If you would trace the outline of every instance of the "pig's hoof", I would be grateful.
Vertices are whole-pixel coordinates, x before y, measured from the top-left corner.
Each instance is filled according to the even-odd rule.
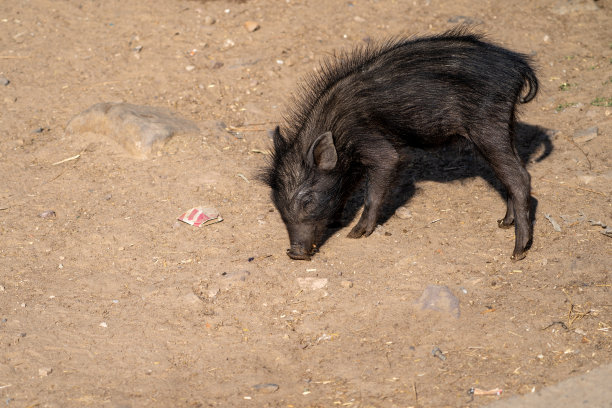
[[[357,239],[362,237],[363,236],[363,232],[355,232],[353,229],[347,236],[348,238]]]
[[[289,250],[287,250],[287,254],[291,259],[298,260],[310,260],[311,258],[312,257],[308,254],[304,253],[296,253],[292,252]]]
[[[503,219],[499,219],[501,220],[497,220],[498,226],[500,228],[507,229],[511,227],[514,223],[513,221],[509,222]]]
[[[519,252],[521,253],[516,253],[511,256],[511,260],[516,261],[517,261],[521,260],[525,258],[527,253],[525,252]]]
[[[366,234],[366,229],[357,225],[349,232],[350,233],[346,236],[349,238],[357,239],[360,238]]]

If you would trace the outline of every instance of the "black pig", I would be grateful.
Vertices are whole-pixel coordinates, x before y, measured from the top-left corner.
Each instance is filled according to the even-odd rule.
[[[532,238],[532,226],[530,222],[530,176],[519,158],[514,143],[516,105],[534,99],[538,89],[538,81],[527,56],[507,50],[483,40],[482,36],[461,28],[440,35],[421,38],[391,40],[381,45],[370,45],[337,55],[323,63],[318,74],[308,78],[285,121],[287,125],[274,131],[272,156],[262,178],[271,188],[273,201],[287,227],[290,240],[289,257],[309,260],[328,225],[339,220],[347,199],[364,178],[367,184],[362,216],[347,236],[354,238],[370,235],[375,228],[381,205],[400,164],[400,149],[407,146],[424,147],[444,145],[459,136],[472,142],[488,162],[507,190],[507,212],[497,225],[506,228],[515,223],[515,244],[512,259],[523,259]],[[520,96],[526,87],[525,97]]]

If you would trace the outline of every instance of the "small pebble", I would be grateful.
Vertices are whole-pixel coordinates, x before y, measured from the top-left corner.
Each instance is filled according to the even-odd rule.
[[[0,77],[0,85],[4,86],[8,86],[10,82],[10,80],[5,77],[1,76]]]
[[[241,270],[243,271],[224,272],[220,275],[224,278],[228,280],[239,281],[246,281],[247,278],[250,274],[250,272],[245,270]]]
[[[265,383],[263,384],[257,384],[251,387],[254,391],[265,394],[273,393],[279,389],[279,385],[272,383]]]
[[[412,218],[412,214],[410,210],[406,207],[405,206],[401,206],[396,209],[395,214],[398,218],[403,219],[407,219]]]
[[[297,281],[300,288],[304,290],[313,290],[322,289],[328,285],[328,279],[324,278],[305,277],[307,278],[297,278]]]
[[[196,67],[193,65],[189,65],[184,68],[189,72],[193,71],[193,69],[194,71]]]
[[[249,32],[253,32],[258,30],[260,27],[260,26],[257,22],[253,21],[246,21],[244,24],[245,29]]]
[[[51,219],[56,218],[56,212],[52,210],[48,210],[43,212],[38,215],[40,218]]]
[[[209,26],[214,24],[216,23],[216,19],[214,17],[207,15],[204,19],[204,24]]]
[[[53,369],[49,367],[42,367],[44,368],[39,368],[38,372],[39,374],[39,376],[44,377],[50,375],[53,371]]]
[[[591,127],[586,129],[580,130],[574,132],[573,140],[578,143],[585,143],[597,137],[598,133],[598,127],[594,126],[596,127]]]
[[[101,327],[106,328],[108,327],[106,322],[103,322],[98,325]]]
[[[460,303],[458,298],[452,293],[448,287],[437,285],[428,285],[421,296],[416,303],[417,307],[422,310],[431,310],[441,312],[447,314],[456,318],[460,318]]]
[[[342,280],[340,284],[341,284],[342,287],[347,288],[352,288],[353,286],[353,282],[349,280]]]

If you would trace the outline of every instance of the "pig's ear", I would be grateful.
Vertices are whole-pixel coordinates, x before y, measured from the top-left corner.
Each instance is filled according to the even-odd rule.
[[[309,162],[317,167],[321,170],[331,170],[336,166],[337,160],[337,152],[333,140],[332,133],[328,131],[322,134],[314,141],[309,150],[308,157]]]
[[[275,150],[276,151],[282,151],[285,146],[285,140],[281,135],[279,126],[276,126],[276,127],[272,133],[273,142]]]

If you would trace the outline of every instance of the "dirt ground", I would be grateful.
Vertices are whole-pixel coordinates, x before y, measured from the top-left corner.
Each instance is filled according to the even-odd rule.
[[[612,1],[550,1],[326,0],[172,1],[14,0],[0,2],[0,405],[10,407],[269,406],[273,407],[336,406],[442,407],[481,406],[500,398],[529,393],[612,361],[612,240],[590,221],[612,224],[612,168]],[[334,233],[310,262],[289,260],[287,233],[265,186],[254,180],[270,146],[268,131],[279,123],[300,78],[316,69],[321,58],[371,39],[442,32],[461,23],[471,23],[500,45],[534,56],[542,89],[535,101],[521,107],[519,149],[531,174],[536,206],[534,244],[524,261],[510,261],[515,231],[497,228],[496,220],[505,213],[505,200],[489,168],[470,150],[415,151],[378,231],[364,240],[345,238],[359,211],[357,200],[345,215],[346,227]],[[148,159],[136,159],[111,138],[97,132],[69,133],[64,130],[72,117],[98,102],[122,102],[166,108],[198,125],[200,132],[177,135]],[[460,302],[460,315],[420,310],[415,303],[429,284],[447,286]],[[175,220],[185,210],[200,205],[217,207],[225,221],[198,229]],[[467,395],[470,388],[503,389],[502,396]],[[318,278],[321,289],[309,289],[302,278]],[[405,205],[411,213],[401,218],[392,214],[398,205]],[[243,23],[255,21],[260,28],[250,32]],[[56,217],[39,217],[45,211],[55,211]]]

